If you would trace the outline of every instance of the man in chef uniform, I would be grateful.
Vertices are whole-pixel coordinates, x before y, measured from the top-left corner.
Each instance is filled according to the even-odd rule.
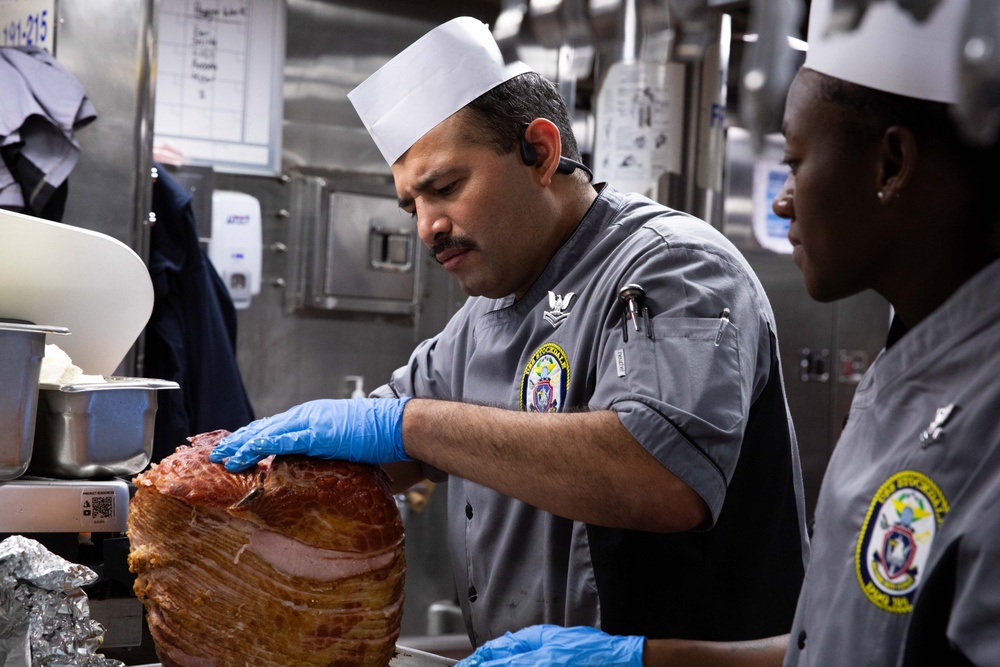
[[[1000,665],[1000,298],[1000,146],[994,121],[1000,108],[982,93],[998,85],[1000,56],[990,45],[999,24],[993,1],[937,0],[922,3],[876,2],[865,5],[812,0],[808,56],[789,91],[784,119],[785,153],[792,172],[772,205],[776,213],[791,220],[789,235],[810,296],[825,302],[873,288],[893,305],[894,315],[887,344],[857,387],[844,432],[829,463],[818,500],[810,559],[791,635],[736,645],[610,636],[595,629],[534,626],[485,645],[461,667],[540,664],[625,666],[744,665],[828,666],[833,665]]]
[[[433,29],[361,84],[349,96],[393,172],[400,208],[412,215],[422,242],[470,297],[439,335],[424,342],[373,398],[313,401],[249,425],[222,441],[212,456],[231,470],[245,469],[270,454],[296,453],[386,465],[398,488],[424,477],[449,481],[449,536],[458,596],[474,645],[533,623],[584,624],[649,636],[742,639],[788,631],[801,578],[806,542],[798,455],[783,390],[773,314],[760,283],[732,244],[705,222],[606,184],[592,184],[573,138],[568,113],[554,86],[522,63],[506,65],[486,24],[460,17]]]

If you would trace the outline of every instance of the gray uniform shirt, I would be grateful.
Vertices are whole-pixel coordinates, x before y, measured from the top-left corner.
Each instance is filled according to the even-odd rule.
[[[785,665],[953,665],[957,664],[1000,665],[1000,330],[1000,260],[971,279],[942,306],[879,355],[857,389],[846,426],[825,475],[816,510],[812,554],[791,637]]]
[[[689,630],[641,625],[656,620],[657,612],[620,595],[622,588],[674,589],[676,602],[658,592],[652,599],[693,619],[697,602],[678,588],[687,581],[734,583],[728,591],[739,597],[739,580],[753,579],[741,568],[742,552],[759,551],[762,560],[789,573],[772,579],[756,601],[744,595],[756,611],[742,615],[769,619],[768,600],[784,600],[776,624],[762,631],[787,632],[801,579],[804,534],[800,472],[776,359],[772,312],[759,282],[737,250],[709,224],[635,195],[625,195],[606,185],[594,205],[522,300],[471,298],[438,336],[419,345],[406,366],[373,395],[405,395],[462,401],[528,411],[613,410],[637,441],[705,500],[717,524],[737,462],[751,404],[770,387],[772,409],[758,419],[768,436],[754,449],[766,453],[781,479],[763,480],[775,505],[759,508],[748,521],[736,517],[759,500],[734,503],[732,527],[709,532],[713,541],[731,534],[733,543],[677,543],[677,549],[662,545],[630,547],[633,531],[606,532],[543,511],[469,481],[452,477],[449,484],[449,534],[459,598],[474,644],[535,623],[582,624],[635,633],[668,634]],[[675,585],[631,585],[617,581],[634,551],[654,560],[649,576],[662,569],[680,578]],[[637,332],[632,323],[623,326],[619,289],[632,282],[644,287],[649,320]],[[730,633],[724,613],[726,593],[716,593],[703,608],[706,620],[695,627],[716,629],[725,637],[752,634],[746,626]],[[759,545],[734,533],[755,521],[771,525],[779,536],[761,530]],[[607,623],[611,605],[621,620],[632,611],[644,620]],[[594,570],[595,553],[604,558],[606,576]],[[614,489],[587,489],[585,493],[614,494]],[[597,535],[601,550],[590,544]]]

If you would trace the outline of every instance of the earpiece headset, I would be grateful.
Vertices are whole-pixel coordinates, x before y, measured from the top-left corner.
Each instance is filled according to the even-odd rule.
[[[522,127],[520,137],[520,149],[522,161],[529,166],[536,164],[537,160],[537,153],[533,144],[526,139],[526,131],[529,125],[525,123]],[[557,172],[565,174],[570,174],[577,169],[582,170],[587,176],[589,181],[593,181],[593,174],[590,169],[580,162],[561,156],[557,167]]]

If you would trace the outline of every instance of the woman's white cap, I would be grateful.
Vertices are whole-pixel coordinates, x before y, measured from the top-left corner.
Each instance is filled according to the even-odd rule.
[[[846,3],[841,0],[812,0],[810,11],[806,67],[846,81],[883,91],[920,99],[956,104],[959,99],[959,72],[962,36],[969,0],[928,0],[920,4],[931,7],[929,13],[921,20],[917,18],[918,10],[913,8],[904,9],[902,0],[888,0],[866,3]],[[860,11],[864,14],[856,29],[835,29],[832,24],[835,5],[840,5],[839,12]]]
[[[458,17],[436,27],[397,55],[347,95],[386,161],[390,166],[427,132],[480,95],[515,76],[533,70],[522,62],[506,64],[488,26],[474,17]]]

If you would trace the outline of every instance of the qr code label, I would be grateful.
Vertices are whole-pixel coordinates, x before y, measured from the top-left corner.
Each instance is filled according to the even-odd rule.
[[[103,524],[114,520],[116,516],[115,497],[114,491],[84,491],[82,498],[82,516],[84,521],[97,525]]]

